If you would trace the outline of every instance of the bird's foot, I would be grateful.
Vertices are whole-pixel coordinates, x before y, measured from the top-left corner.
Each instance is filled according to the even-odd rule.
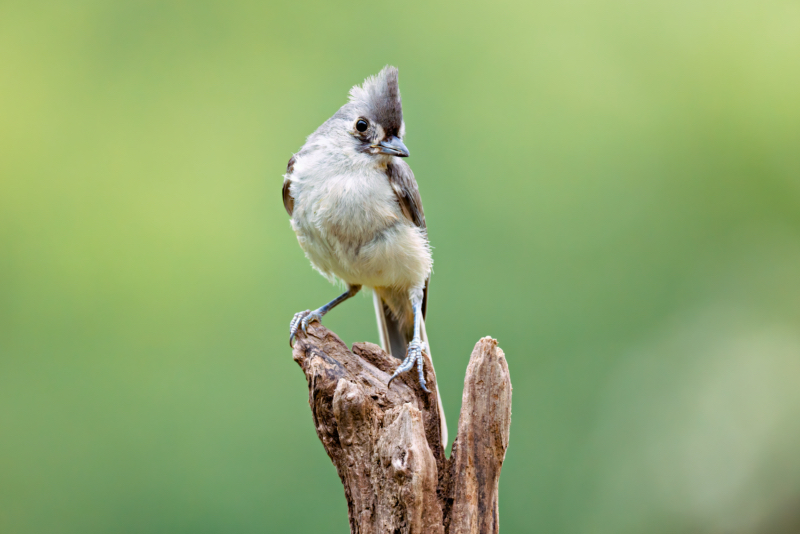
[[[307,310],[296,313],[290,323],[290,347],[292,347],[298,331],[301,327],[303,332],[307,334],[307,329],[310,323],[315,320],[320,323],[323,315],[319,309],[313,311]]]
[[[390,387],[392,381],[399,375],[412,369],[416,363],[420,385],[425,392],[430,392],[427,388],[423,372],[423,364],[424,360],[422,355],[423,350],[427,350],[427,346],[419,338],[415,338],[409,343],[406,357],[388,381],[387,387]]]

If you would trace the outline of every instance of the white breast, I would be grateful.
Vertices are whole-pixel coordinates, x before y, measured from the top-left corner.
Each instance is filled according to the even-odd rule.
[[[291,194],[295,201],[292,224],[301,246],[316,269],[329,279],[338,278],[349,284],[357,284],[372,287],[393,287],[402,288],[419,287],[430,273],[432,260],[426,234],[403,216],[395,195],[384,170],[374,167],[374,159],[365,155],[364,165],[353,165],[352,158],[325,158],[324,165],[319,155],[311,154],[296,160],[291,179]]]

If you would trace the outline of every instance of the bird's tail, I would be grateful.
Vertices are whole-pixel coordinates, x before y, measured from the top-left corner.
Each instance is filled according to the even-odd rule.
[[[401,360],[406,357],[408,344],[414,335],[399,322],[377,291],[373,291],[373,298],[380,340],[382,348],[393,356]],[[448,441],[448,434],[445,416],[437,382],[437,396],[438,408],[441,425],[441,437],[443,449],[447,447]],[[427,347],[427,355],[432,358],[431,351],[425,326],[425,322],[423,318],[421,330],[421,338]]]

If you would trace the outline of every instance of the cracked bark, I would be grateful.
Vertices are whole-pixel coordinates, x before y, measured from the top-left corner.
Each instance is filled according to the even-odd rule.
[[[431,391],[428,395],[418,386],[415,373],[402,374],[387,390],[386,383],[400,362],[372,343],[355,343],[351,352],[337,336],[318,323],[312,323],[306,336],[301,332],[293,351],[294,358],[304,371],[309,386],[309,402],[318,437],[335,466],[344,487],[351,529],[353,534],[380,534],[384,533],[485,534],[499,532],[498,501],[499,475],[508,444],[511,409],[511,385],[505,356],[493,338],[485,337],[476,344],[467,367],[458,430],[450,458],[446,458],[440,435],[434,371],[430,360],[425,354],[425,377]]]

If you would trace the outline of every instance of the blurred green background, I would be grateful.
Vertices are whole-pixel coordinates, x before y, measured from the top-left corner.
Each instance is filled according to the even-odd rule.
[[[349,88],[388,63],[399,66],[411,163],[423,196],[435,258],[428,327],[451,434],[456,430],[464,372],[472,346],[483,335],[494,335],[506,352],[514,386],[512,437],[501,481],[501,524],[505,533],[800,533],[800,4],[795,0],[559,1],[437,2],[16,2],[0,2],[0,533],[227,533],[348,531],[345,501],[338,478],[314,432],[304,379],[286,344],[291,314],[320,305],[339,293],[304,260],[279,197],[285,164],[310,133],[345,102]],[[342,305],[324,321],[348,342],[377,339],[369,294]]]

